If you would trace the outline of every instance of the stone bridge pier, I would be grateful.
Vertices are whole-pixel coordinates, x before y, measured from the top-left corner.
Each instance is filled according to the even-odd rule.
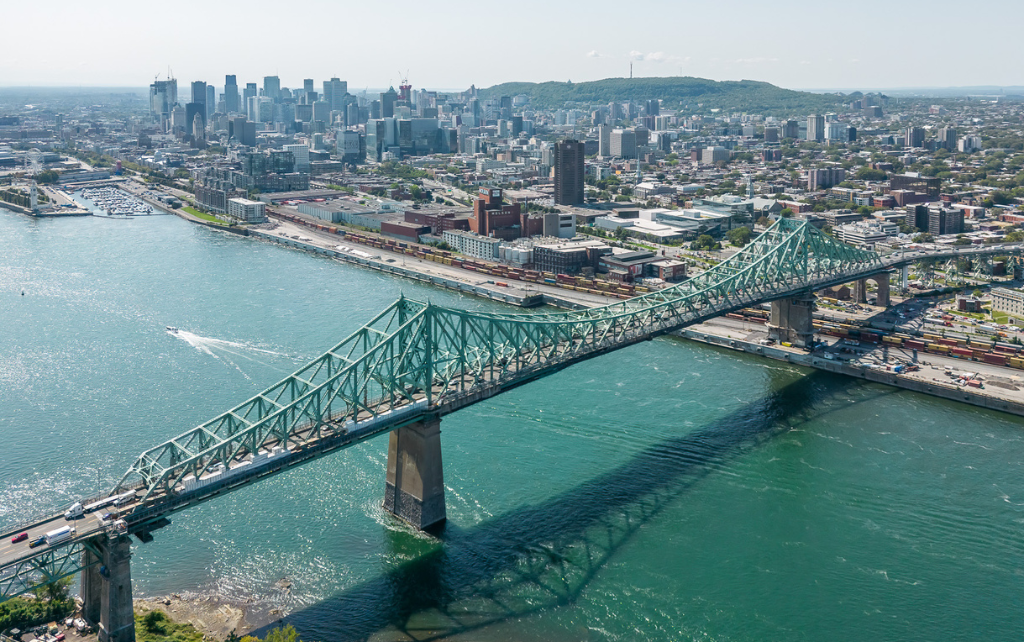
[[[812,320],[812,314],[814,309],[815,295],[809,292],[789,298],[778,300],[772,302],[768,330],[769,338],[779,342],[788,342],[797,347],[812,347],[814,330]]]
[[[89,540],[89,545],[83,553],[83,564],[93,564],[81,573],[81,590],[84,618],[97,629],[99,642],[135,642],[135,635],[130,566],[131,555],[129,537],[121,534],[111,539],[105,534]]]
[[[389,441],[386,487],[383,508],[422,531],[441,526],[446,519],[440,434],[440,417],[431,417],[391,431]]]
[[[877,288],[876,305],[887,308],[890,304],[890,290],[889,277],[888,273],[883,273],[879,275],[858,280],[854,284],[853,298],[856,303],[867,303],[867,282],[870,280],[876,282]]]

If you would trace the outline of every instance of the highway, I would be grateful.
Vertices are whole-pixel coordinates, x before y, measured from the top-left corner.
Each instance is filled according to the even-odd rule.
[[[87,539],[102,531],[105,524],[101,519],[102,514],[108,512],[110,508],[86,514],[75,520],[65,520],[62,515],[28,525],[23,525],[16,530],[9,530],[3,533],[0,542],[0,567],[4,566],[47,551],[49,547],[45,543],[34,548],[30,548],[30,543],[49,532],[69,524],[77,530],[74,540],[80,540]],[[22,532],[28,532],[28,539],[13,544],[11,539]]]

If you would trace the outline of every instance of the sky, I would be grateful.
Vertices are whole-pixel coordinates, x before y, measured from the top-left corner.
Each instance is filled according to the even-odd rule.
[[[275,1],[176,0],[171,3],[64,0],[37,2],[10,0],[3,9],[4,35],[0,44],[0,86],[92,86],[143,87],[172,70],[181,92],[188,82],[201,79],[222,88],[225,74],[236,74],[239,86],[278,74],[284,87],[300,87],[304,78],[314,78],[318,91],[330,76],[348,80],[350,93],[397,84],[406,74],[414,87],[444,90],[484,87],[508,81],[584,81],[629,76],[632,61],[634,76],[694,76],[716,80],[759,80],[794,89],[862,89],[1024,84],[1017,37],[1024,24],[1024,3],[1007,0],[975,0],[968,4],[944,0],[865,0],[843,3],[788,0],[649,1],[637,3],[590,0],[583,2],[524,0],[508,3],[460,0],[438,2],[305,0],[294,5]]]

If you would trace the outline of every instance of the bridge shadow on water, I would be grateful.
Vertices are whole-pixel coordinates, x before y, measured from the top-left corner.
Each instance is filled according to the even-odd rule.
[[[869,384],[816,370],[786,384],[768,396],[750,402],[710,424],[645,449],[625,463],[539,505],[522,507],[465,530],[449,524],[441,534],[441,543],[415,559],[326,600],[289,615],[283,622],[294,624],[305,640],[437,640],[478,631],[486,627],[574,603],[615,553],[672,502],[692,490],[698,482],[742,454],[809,420],[820,420],[836,408],[847,408],[849,404],[827,404]],[[396,552],[413,547],[409,533],[391,531],[391,545]],[[881,388],[865,402],[895,392]],[[255,631],[260,636],[279,623]]]

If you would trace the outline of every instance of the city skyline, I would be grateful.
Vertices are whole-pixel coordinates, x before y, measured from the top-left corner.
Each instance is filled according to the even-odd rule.
[[[872,28],[836,33],[836,28],[854,19],[845,7],[820,7],[799,28],[789,25],[793,17],[804,15],[800,5],[789,0],[765,6],[743,0],[732,3],[727,12],[719,6],[686,6],[656,3],[634,20],[614,21],[621,7],[600,2],[585,13],[568,6],[527,3],[519,7],[520,20],[509,21],[509,14],[459,0],[442,10],[399,1],[391,14],[405,17],[391,29],[373,5],[345,6],[344,10],[318,0],[308,4],[308,14],[322,16],[322,23],[345,31],[344,39],[310,34],[298,40],[278,22],[267,19],[274,7],[256,2],[243,15],[231,7],[186,1],[175,12],[141,16],[137,8],[118,1],[101,15],[68,0],[56,0],[45,7],[21,3],[5,11],[11,24],[45,25],[43,29],[11,29],[6,38],[8,54],[0,62],[0,86],[59,86],[138,87],[172,70],[176,78],[214,82],[228,72],[246,80],[277,74],[288,87],[301,86],[302,78],[347,78],[355,94],[364,87],[396,86],[407,72],[414,87],[457,89],[516,81],[586,81],[614,77],[638,76],[691,76],[720,80],[754,79],[793,89],[841,87],[867,89],[1023,84],[1010,39],[994,39],[979,49],[924,44],[900,26],[910,24],[919,35],[942,34],[955,7],[951,2],[885,4],[875,1],[857,7],[857,16],[880,16]],[[973,6],[979,15],[997,11],[1005,24],[1024,23],[1024,7],[984,0]],[[508,30],[502,47],[474,47],[478,33]],[[203,25],[232,25],[223,37],[196,26],[197,15]],[[266,46],[273,39],[286,39],[288,47]],[[69,43],[69,47],[43,47],[47,41]],[[652,32],[652,26],[668,23],[670,29]],[[613,20],[616,36],[606,37]],[[378,22],[382,29],[361,29]],[[84,37],[95,43],[83,46]]]

